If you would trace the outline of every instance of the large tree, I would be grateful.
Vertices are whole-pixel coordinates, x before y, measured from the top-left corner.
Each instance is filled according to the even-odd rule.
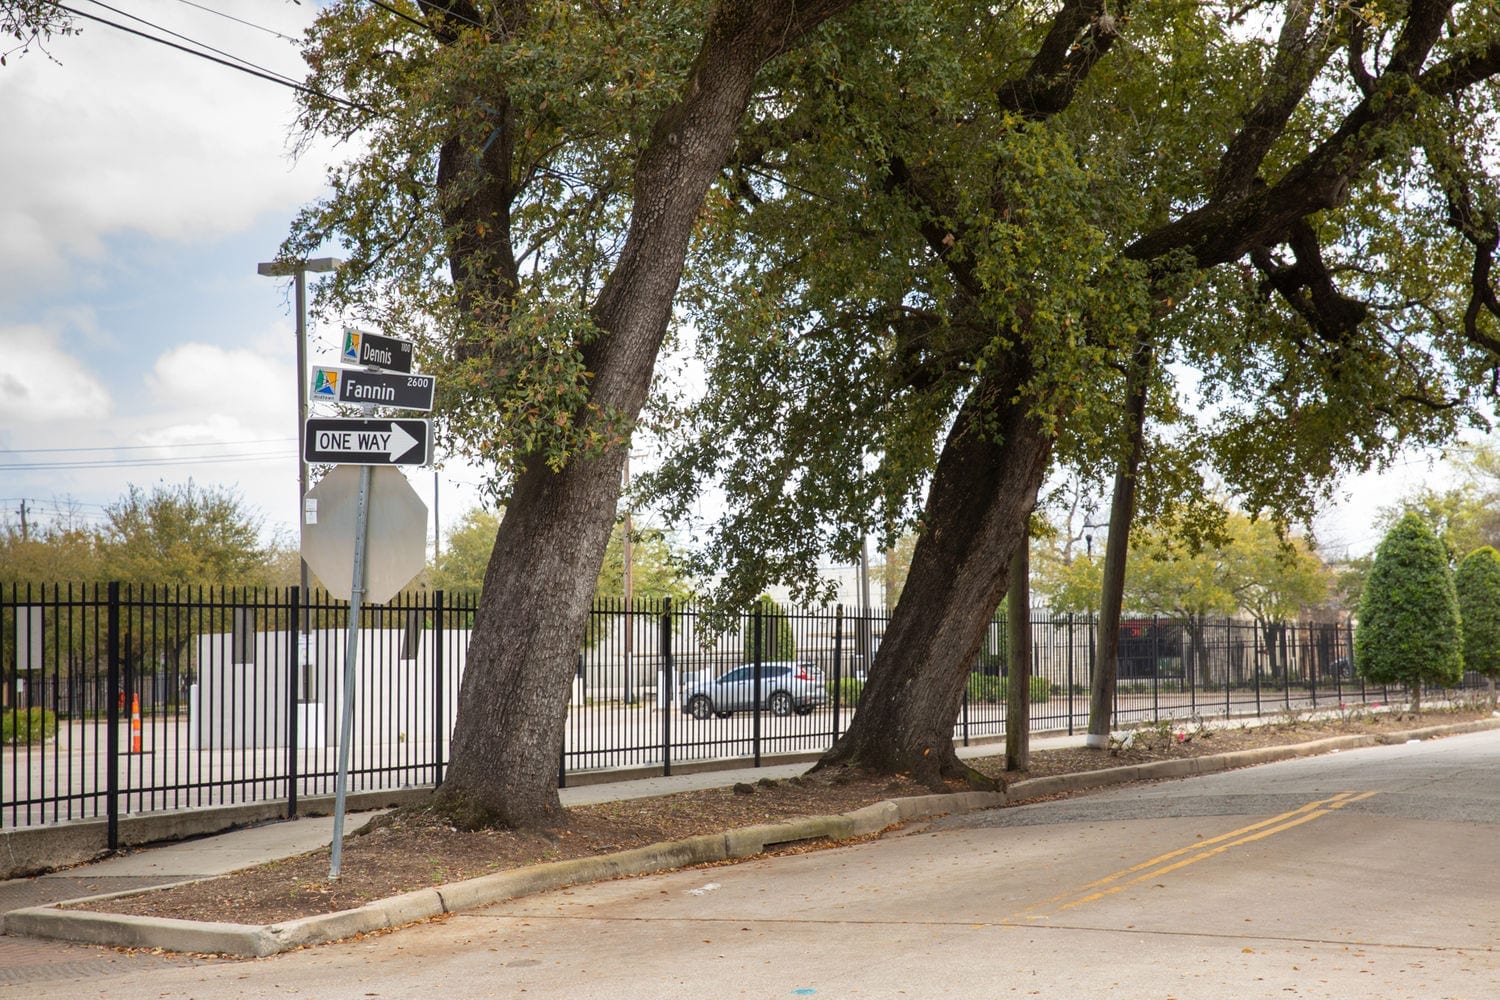
[[[716,384],[673,473],[719,478],[736,500],[708,555],[742,568],[729,589],[750,593],[767,574],[796,576],[819,546],[847,555],[866,527],[920,526],[909,578],[850,730],[824,761],[936,776],[963,773],[950,741],[962,685],[1050,461],[1059,456],[1118,456],[1129,439],[1121,406],[1129,359],[1145,342],[1163,353],[1157,386],[1171,363],[1199,368],[1206,398],[1199,448],[1250,509],[1304,517],[1341,470],[1387,459],[1405,442],[1441,440],[1474,406],[1472,387],[1494,364],[1497,305],[1489,271],[1495,247],[1492,165],[1500,37],[1482,4],[1417,3],[1391,16],[1293,2],[1260,9],[1269,33],[1243,31],[1232,14],[1194,3],[1133,9],[1128,24],[1098,4],[1064,2],[1041,24],[1027,11],[907,4],[870,10],[859,35],[831,33],[787,76],[784,98],[737,154],[736,202],[700,294]]]
[[[236,586],[268,585],[272,582],[274,553],[261,544],[262,514],[247,505],[232,488],[199,486],[190,480],[182,485],[156,484],[149,491],[132,484],[125,495],[105,507],[105,522],[98,536],[104,577],[136,584],[175,586],[189,585]]]
[[[34,515],[25,528],[7,518],[0,526],[0,584],[50,584],[60,582],[90,583],[105,580],[99,556],[97,532],[83,519],[77,510],[64,504],[50,517],[39,521]]]
[[[705,198],[733,146],[761,70],[853,0],[730,0],[686,5],[576,4],[551,0],[421,0],[414,17],[384,5],[335,2],[319,16],[306,52],[312,73],[304,123],[308,131],[350,140],[360,151],[333,174],[333,194],[302,217],[284,253],[296,260],[333,238],[345,242],[349,262],[333,282],[332,297],[388,331],[420,336],[444,362],[446,441],[497,467],[505,510],[488,567],[459,700],[452,759],[438,805],[464,826],[547,824],[560,816],[554,774],[572,673],[615,510],[625,455],[668,326],[687,248]]]

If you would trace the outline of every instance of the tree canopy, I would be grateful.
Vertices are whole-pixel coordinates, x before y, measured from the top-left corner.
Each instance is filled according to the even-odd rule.
[[[271,561],[259,542],[263,516],[248,507],[232,488],[199,486],[191,481],[180,485],[156,484],[149,492],[133,484],[125,495],[105,508],[106,519],[99,541],[104,576],[134,583],[235,586],[268,585],[272,582]]]
[[[1500,42],[1484,4],[1416,4],[1394,14],[1289,4],[1257,10],[1258,31],[1231,11],[1191,2],[1133,8],[1119,20],[1099,4],[1065,2],[1046,11],[915,3],[859,8],[785,62],[777,97],[762,107],[728,169],[689,298],[704,337],[711,391],[684,415],[676,460],[660,478],[663,496],[684,496],[684,484],[713,480],[734,498],[702,555],[739,598],[775,576],[811,587],[816,552],[849,559],[861,534],[918,529],[911,577],[884,641],[859,717],[829,761],[962,772],[959,762],[934,750],[961,694],[963,664],[972,657],[1050,462],[1106,462],[1130,441],[1122,391],[1138,358],[1148,415],[1173,435],[1166,463],[1150,448],[1141,480],[1164,497],[1191,491],[1208,464],[1246,510],[1305,520],[1342,471],[1387,461],[1405,444],[1441,441],[1480,413],[1485,376],[1495,370],[1499,305],[1489,272],[1495,247],[1496,73]],[[1199,398],[1184,408],[1170,383],[1176,370],[1194,370]]]
[[[295,581],[294,549],[278,541],[262,542],[263,517],[228,486],[199,486],[191,480],[181,485],[156,484],[149,489],[134,485],[104,509],[104,523],[96,528],[68,510],[51,520],[31,524],[24,535],[13,524],[0,525],[0,582],[33,583],[94,583],[110,580],[158,586],[274,586]]]

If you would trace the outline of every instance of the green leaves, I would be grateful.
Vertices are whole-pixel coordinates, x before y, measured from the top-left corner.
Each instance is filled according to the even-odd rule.
[[[1464,668],[1478,672],[1490,678],[1500,677],[1500,553],[1488,545],[1470,553],[1459,566],[1455,578],[1455,586],[1462,619],[1462,651]]]
[[[1428,526],[1412,513],[1403,517],[1381,542],[1363,594],[1354,643],[1354,665],[1362,677],[1375,684],[1446,685],[1457,683],[1463,671],[1459,606],[1445,548]]]
[[[440,376],[440,444],[493,467],[495,492],[502,495],[517,467],[540,462],[553,469],[621,442],[632,428],[592,402],[593,378],[583,354],[599,334],[588,311],[624,243],[635,161],[661,111],[674,101],[696,47],[703,12],[698,5],[588,5],[542,0],[518,6],[478,5],[477,20],[451,16],[429,31],[374,4],[341,2],[322,10],[305,48],[315,88],[347,95],[371,111],[306,98],[300,124],[305,136],[346,141],[351,154],[330,176],[331,195],[301,213],[282,251],[292,258],[336,242],[349,263],[324,287],[318,306],[420,344],[426,370]]]
[[[105,578],[147,584],[245,586],[268,582],[267,561],[258,539],[262,516],[248,508],[232,490],[220,487],[198,487],[191,481],[177,486],[158,484],[147,492],[133,485],[125,496],[105,508],[107,520],[99,541]]]

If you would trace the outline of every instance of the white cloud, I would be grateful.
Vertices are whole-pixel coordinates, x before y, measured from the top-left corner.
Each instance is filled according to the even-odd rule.
[[[178,425],[169,425],[161,434],[180,440],[228,440],[220,435],[232,424],[237,440],[285,433],[295,427],[297,384],[293,367],[278,357],[257,351],[195,342],[175,346],[159,357],[146,381],[152,410],[175,417]]]
[[[0,158],[0,188],[8,193],[0,209],[0,295],[60,285],[69,259],[100,259],[110,236],[133,233],[187,243],[247,227],[261,213],[312,199],[323,186],[323,162],[315,154],[293,167],[284,141],[294,114],[293,91],[102,25],[86,22],[82,36],[54,39],[50,46],[60,65],[35,52],[16,58],[0,73],[0,134],[6,135],[6,155]],[[131,12],[300,81],[304,71],[294,43],[169,0],[142,0]],[[238,1],[218,4],[227,13],[295,37],[313,16],[312,6]]]
[[[111,397],[98,379],[85,368],[84,364],[60,347],[58,333],[39,326],[23,325],[0,329],[0,356],[6,360],[0,374],[0,419],[7,423],[37,423],[76,419],[100,419],[111,411]]]

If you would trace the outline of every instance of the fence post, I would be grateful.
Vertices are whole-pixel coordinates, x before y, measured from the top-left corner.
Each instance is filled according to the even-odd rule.
[[[440,787],[443,781],[444,763],[444,748],[447,734],[444,708],[445,690],[444,684],[445,658],[445,623],[444,594],[442,588],[433,592],[434,650],[433,658],[434,666],[433,741],[434,787]]]
[[[1302,642],[1295,638],[1296,634],[1294,630],[1294,646],[1297,650],[1298,659],[1308,664],[1309,685],[1311,690],[1311,698],[1313,709],[1317,709],[1317,691],[1318,673],[1316,655],[1310,655],[1312,646],[1312,634],[1310,623],[1307,628],[1308,642],[1304,647]],[[1291,628],[1296,629],[1295,623]]]
[[[1260,639],[1258,626],[1252,622],[1250,626],[1252,637],[1252,672],[1255,686],[1256,706],[1256,714],[1259,718],[1263,712],[1259,645]]]
[[[1089,617],[1089,622],[1087,646],[1088,658],[1088,684],[1090,692],[1090,710],[1091,710],[1094,676],[1097,665],[1097,632],[1098,612],[1090,612]]]
[[[1070,736],[1074,734],[1074,691],[1075,687],[1074,668],[1074,613],[1069,611],[1068,616],[1067,633],[1068,637],[1067,648],[1068,725],[1067,730]]]
[[[1152,684],[1153,690],[1153,722],[1160,722],[1161,718],[1160,713],[1159,692],[1160,686],[1160,654],[1159,643],[1160,629],[1158,616],[1153,613],[1151,629]]]
[[[297,818],[298,801],[297,790],[298,783],[299,721],[298,717],[299,699],[299,681],[302,660],[300,638],[304,633],[298,631],[297,622],[299,608],[305,611],[300,586],[293,586],[290,590],[290,598],[287,606],[289,614],[287,672],[288,695],[286,704],[288,749],[287,754],[287,819]]]
[[[118,694],[120,688],[121,656],[119,631],[120,625],[120,582],[110,581],[107,590],[107,665],[108,673],[106,707],[106,756],[108,761],[106,779],[107,843],[109,851],[117,850],[119,846],[119,782],[118,777],[119,755],[119,723],[120,715]]]
[[[973,677],[973,664],[971,664],[970,677],[965,682],[961,707],[961,723],[962,743],[965,747],[969,746],[969,728],[970,722],[969,713],[970,697],[969,693],[972,686],[969,682]]]
[[[1224,683],[1225,703],[1225,714],[1226,720],[1230,717],[1231,709],[1231,688],[1233,669],[1233,628],[1231,622],[1227,616],[1225,620],[1226,633]]]
[[[1193,717],[1198,718],[1197,697],[1199,679],[1206,668],[1206,662],[1209,658],[1208,649],[1208,622],[1206,616],[1201,625],[1204,640],[1202,652],[1204,662],[1200,662],[1198,645],[1195,640],[1196,634],[1190,627],[1188,636],[1189,654],[1183,658],[1182,672],[1183,670],[1182,683],[1187,687],[1190,698],[1190,710]]]
[[[837,743],[840,732],[842,701],[842,678],[841,674],[843,629],[844,617],[842,604],[837,604],[835,611],[835,625],[833,663],[833,681],[834,685],[832,702],[833,710],[832,743]]]
[[[757,599],[752,619],[753,629],[752,649],[753,653],[753,723],[752,736],[753,762],[755,767],[761,767],[762,710],[761,706],[763,675],[762,670],[763,659],[762,638],[764,603]]]
[[[663,777],[671,777],[671,720],[677,700],[673,674],[672,627],[672,616],[671,597],[662,598],[660,649],[661,671],[659,682],[658,700],[664,707],[662,714],[662,743]]]

